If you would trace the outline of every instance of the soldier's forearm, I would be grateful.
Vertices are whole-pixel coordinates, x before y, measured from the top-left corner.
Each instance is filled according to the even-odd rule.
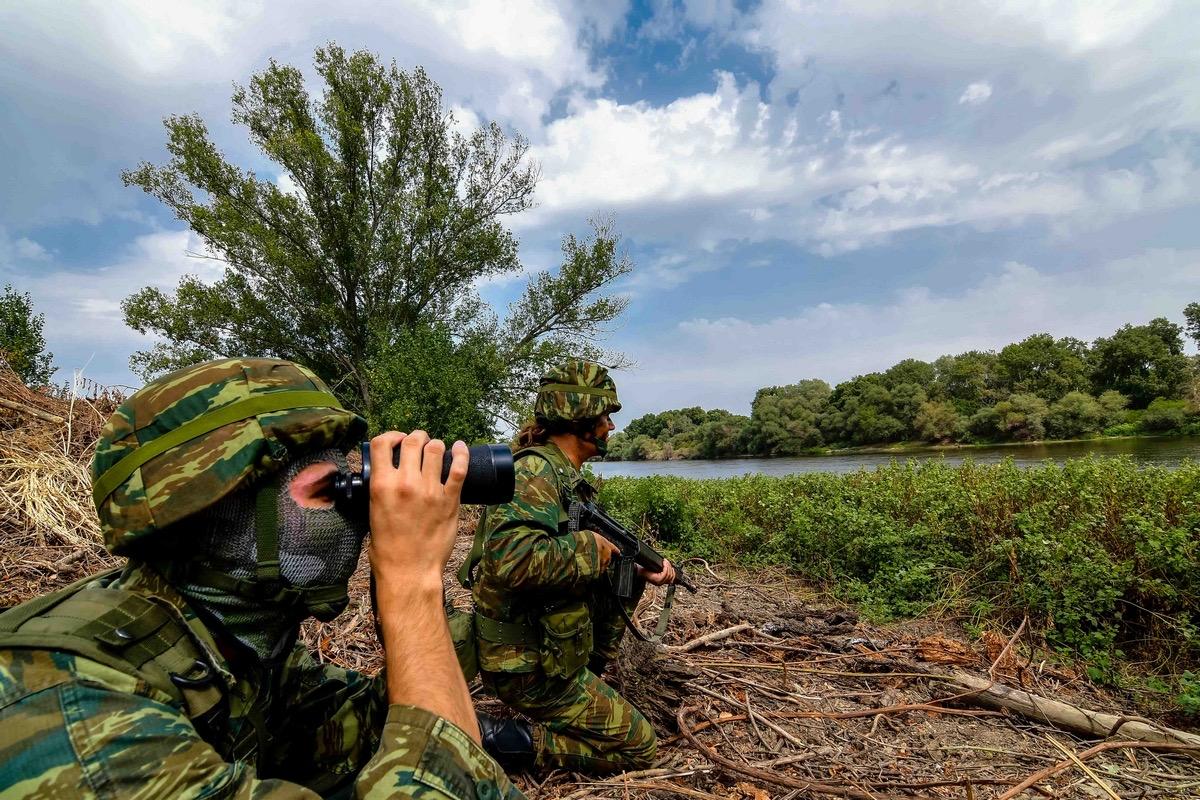
[[[381,624],[387,674],[387,697],[389,705],[404,704],[426,709],[448,720],[463,730],[478,743],[480,735],[468,688],[463,677],[451,640],[442,603],[441,586],[411,585],[377,586],[377,601]]]

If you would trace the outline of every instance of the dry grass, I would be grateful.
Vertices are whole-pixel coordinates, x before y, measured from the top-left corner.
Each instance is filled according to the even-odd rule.
[[[0,534],[4,549],[0,553],[0,608],[9,606],[116,563],[105,552],[90,495],[89,463],[100,428],[122,399],[119,394],[91,384],[83,393],[67,391],[42,392],[27,388],[5,363],[0,364],[0,423]]]

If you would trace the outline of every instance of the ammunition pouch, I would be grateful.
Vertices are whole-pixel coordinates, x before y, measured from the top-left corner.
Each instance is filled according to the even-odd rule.
[[[542,615],[537,621],[541,632],[540,661],[544,673],[551,677],[570,677],[587,664],[593,647],[593,631],[590,611],[586,603],[579,601],[566,605]]]

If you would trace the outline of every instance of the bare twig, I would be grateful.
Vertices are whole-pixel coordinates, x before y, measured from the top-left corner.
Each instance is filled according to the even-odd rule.
[[[1010,800],[1041,781],[1067,769],[1101,752],[1124,748],[1134,748],[1160,751],[1194,753],[1200,752],[1200,746],[1159,742],[1120,741],[1102,743],[1080,753],[1073,758],[1065,759],[1030,776],[998,797],[997,800]]]

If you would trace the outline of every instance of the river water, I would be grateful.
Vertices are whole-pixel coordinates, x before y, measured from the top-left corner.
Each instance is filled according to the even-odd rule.
[[[1049,460],[1060,462],[1093,454],[1100,456],[1128,456],[1140,463],[1174,467],[1186,459],[1200,461],[1200,437],[1166,437],[1143,439],[1104,439],[1089,441],[929,450],[904,453],[862,453],[780,458],[742,458],[738,459],[619,462],[588,462],[600,476],[626,476],[671,475],[692,478],[721,478],[753,474],[780,475],[814,472],[845,473],[889,464],[894,461],[942,459],[949,464],[959,464],[968,459],[977,463],[997,463],[1006,457],[1023,466]]]

